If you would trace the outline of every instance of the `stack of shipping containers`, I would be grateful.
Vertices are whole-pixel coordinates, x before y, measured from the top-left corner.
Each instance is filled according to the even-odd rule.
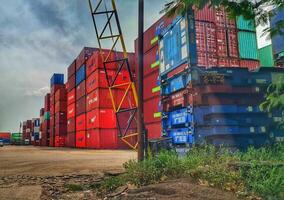
[[[159,76],[160,60],[159,55],[158,44],[159,36],[164,29],[172,22],[172,19],[168,18],[164,16],[152,25],[149,29],[145,31],[144,36],[144,78],[143,85],[144,89],[143,93],[144,109],[144,114],[145,126],[148,131],[148,139],[160,138],[162,130],[161,123],[161,112],[160,83]],[[138,56],[138,39],[135,42],[135,48],[136,56]]]
[[[116,104],[116,108],[120,102],[112,102],[110,91],[108,88],[108,83],[106,77],[106,73],[104,69],[103,62],[102,58],[99,52],[95,52],[86,63],[86,109],[87,113],[86,118],[86,148],[109,149],[115,149],[122,148],[126,147],[119,138],[119,136],[116,117],[114,108],[112,103]],[[111,64],[107,64],[107,74],[109,82],[115,81],[116,84],[123,83],[123,81],[127,81],[129,78],[125,68],[118,73],[118,66]],[[122,100],[124,95],[124,90],[118,88],[113,90],[113,95],[115,95],[116,99]],[[130,53],[128,55],[130,65],[134,70],[135,66],[135,55]],[[110,57],[122,58],[122,53],[116,52],[112,52]],[[125,99],[132,105],[134,104],[133,99],[128,99],[128,94]],[[109,52],[105,49],[104,53],[106,56]],[[122,108],[126,106],[124,102],[121,106]],[[115,78],[116,74],[118,76]]]
[[[63,87],[59,87],[55,93],[55,129],[54,146],[57,147],[64,147],[65,145],[65,140],[67,133],[67,118],[66,114],[67,110],[67,94],[65,85],[61,86]]]
[[[49,93],[45,95],[44,100],[44,113],[42,129],[41,138],[41,146],[49,146],[50,130],[50,93]]]
[[[11,133],[11,144],[16,145],[21,145],[22,143],[22,133]],[[1,132],[0,134],[1,135]],[[0,137],[1,139],[1,136]]]
[[[76,129],[75,125],[76,123],[75,112],[76,92],[76,86],[75,88],[76,82],[76,61],[74,60],[70,66],[69,65],[67,73],[68,75],[68,80],[66,85],[67,91],[67,127],[66,146],[69,147],[75,147],[76,135]]]
[[[22,129],[23,133],[22,135],[24,144],[31,144],[31,137],[32,121],[30,120],[26,120],[28,121],[24,121],[23,124]]]
[[[31,144],[34,145],[38,146],[40,141],[39,142],[40,130],[40,119],[38,118],[33,118],[32,121],[31,137]]]
[[[11,133],[9,132],[0,132],[0,140],[5,144],[11,144],[13,137],[11,137]]]
[[[42,132],[43,134],[44,119],[44,108],[41,108],[40,111],[40,126],[39,139],[39,143],[36,145],[41,146],[42,142],[42,134],[43,136]]]
[[[241,17],[238,17],[236,21],[238,32],[238,40],[240,59],[240,66],[243,67],[247,67],[252,70],[257,69],[260,65],[258,53],[257,48],[258,50],[257,43],[256,32],[256,28],[254,22],[252,21],[245,20],[244,17],[240,16]]]
[[[54,74],[51,79],[50,82],[51,89],[50,98],[50,135],[49,146],[55,147],[53,146],[57,145],[55,146],[60,146],[59,143],[63,144],[62,143],[62,139],[58,139],[61,135],[56,135],[56,133],[59,134],[61,134],[60,131],[59,131],[62,126],[61,126],[58,124],[56,124],[56,112],[57,114],[59,110],[60,112],[60,107],[61,103],[56,102],[55,101],[55,95],[58,89],[65,89],[64,80],[64,75],[62,74]],[[55,142],[55,138],[56,140],[56,145]]]
[[[215,31],[218,32],[217,37],[217,44],[214,44],[215,39],[211,39],[211,35],[201,33],[214,32],[213,28],[205,22],[201,23],[196,19],[193,23],[191,13],[187,16],[190,22],[187,24],[185,19],[178,17],[163,33],[159,42],[160,62],[161,91],[163,111],[163,133],[173,139],[173,143],[177,145],[190,145],[195,143],[202,144],[205,140],[210,139],[215,144],[225,144],[235,146],[262,145],[269,142],[269,134],[267,130],[268,123],[258,123],[264,121],[269,122],[267,113],[264,113],[259,110],[258,106],[264,98],[264,94],[268,83],[272,80],[271,72],[262,71],[256,72],[249,72],[248,69],[252,70],[259,66],[259,62],[257,59],[257,47],[252,43],[249,52],[245,53],[238,57],[237,45],[239,45],[239,51],[243,51],[244,46],[248,48],[248,43],[255,41],[255,32],[251,26],[248,31],[250,23],[243,20],[238,19],[238,35],[240,39],[236,40],[236,26],[234,29],[234,22],[225,17],[227,15],[219,10],[215,12]],[[209,55],[214,52],[214,45],[217,50],[217,59],[211,59],[207,57],[202,61],[200,55]],[[196,27],[196,40],[193,40],[194,36],[190,33],[195,30],[191,27]],[[230,40],[239,41],[232,44],[227,44]],[[224,31],[224,36],[223,40],[218,41]],[[197,67],[195,63],[194,55],[195,54],[197,58]],[[242,68],[230,63],[239,63]],[[245,42],[243,37],[252,39]],[[224,45],[218,44],[222,41],[226,41]],[[197,13],[196,17],[200,18],[201,13]],[[223,60],[225,64],[221,68]],[[212,50],[209,48],[213,43]],[[194,53],[195,46],[197,52]],[[217,67],[214,67],[218,62]],[[221,48],[224,46],[225,50]]]
[[[75,109],[74,118],[75,116],[75,123],[76,137],[75,135],[76,140],[75,144],[77,148],[86,148],[86,119],[87,115],[86,110],[86,62],[92,55],[97,49],[91,48],[84,48],[79,55],[76,60],[75,84],[75,94],[76,98]],[[68,114],[73,113],[69,109]],[[73,114],[70,115],[70,119],[73,115]]]

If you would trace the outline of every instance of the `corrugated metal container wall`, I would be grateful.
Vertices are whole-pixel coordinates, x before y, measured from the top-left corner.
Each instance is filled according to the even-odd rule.
[[[53,74],[52,78],[50,80],[50,85],[52,86],[57,84],[62,85],[64,84],[64,74]]]
[[[261,66],[266,67],[272,67],[274,66],[274,62],[272,49],[272,45],[271,45],[264,47],[260,49],[259,50],[259,57]]]
[[[68,67],[68,73],[67,71],[68,75],[68,79],[69,78],[73,75],[75,74],[76,70],[76,60],[74,60],[72,64]]]
[[[187,42],[189,41],[187,37],[186,23],[184,18],[180,18],[178,21],[171,26],[170,30],[166,31],[163,35],[163,36],[159,42],[160,64],[160,71],[161,75],[177,67],[187,61],[189,56],[188,51],[188,46]]]
[[[255,22],[252,20],[246,20],[243,16],[239,16],[239,18],[238,16],[236,20],[237,24],[237,28],[240,30],[241,30],[254,31],[252,32],[256,31]]]
[[[239,31],[238,34],[239,48],[240,58],[245,59],[253,59],[257,60],[258,58],[258,54],[257,43],[256,34],[255,32],[251,32]]]
[[[81,68],[80,67],[76,73],[76,86],[77,86],[83,81],[84,81],[86,76],[85,71],[85,66],[84,64]]]
[[[273,37],[272,40],[273,53],[276,54],[280,54],[278,53],[284,52],[284,39],[283,35],[277,35]],[[284,20],[284,10],[283,10],[279,12],[271,19],[271,24],[272,28],[276,26],[274,25],[281,20]],[[284,29],[282,29],[282,33],[284,30]]]
[[[87,61],[89,57],[90,58],[95,51],[99,51],[99,49],[98,48],[84,47],[76,59],[76,70],[78,70],[86,61],[86,59]]]
[[[209,22],[215,22],[216,18],[215,9],[214,11],[213,7],[206,6],[201,10],[194,9],[195,11],[195,19],[197,20]]]

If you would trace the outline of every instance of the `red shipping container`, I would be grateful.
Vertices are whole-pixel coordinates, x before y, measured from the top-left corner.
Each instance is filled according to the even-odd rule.
[[[65,145],[65,136],[55,136],[54,145],[54,147],[64,147]]]
[[[50,94],[48,93],[47,95],[46,93],[44,106],[46,112],[49,111],[50,111]]]
[[[118,139],[119,141],[117,130],[115,129],[95,129],[87,131],[86,140],[86,142],[87,148],[104,149],[118,149]]]
[[[76,116],[77,116],[86,112],[86,97],[84,96],[76,102]]]
[[[76,97],[76,92],[75,88],[73,89],[69,92],[68,91],[67,98],[67,105],[69,105],[73,103],[75,103]]]
[[[0,138],[3,139],[10,139],[11,135],[11,133],[9,132],[0,132]]]
[[[86,100],[86,110],[89,111],[90,111],[96,108],[113,108],[112,101],[110,96],[110,92],[109,89],[103,88],[97,88],[97,89],[93,91],[89,94],[87,95]]]
[[[73,89],[75,88],[76,84],[76,78],[75,74],[70,77],[69,78],[66,84],[67,91],[69,92]]]
[[[66,124],[67,120],[67,117],[66,112],[59,112],[55,114],[55,124]]]
[[[81,131],[86,130],[86,114],[83,114],[76,117],[76,131]]]
[[[90,58],[86,61],[86,75],[87,77],[91,75],[92,73],[98,69],[104,69],[104,63],[102,59],[101,52],[97,51],[98,52],[94,52]],[[115,69],[117,68],[116,63],[110,63],[106,65],[108,69]],[[112,54],[111,52],[109,59],[107,60],[115,60],[115,54],[120,54],[118,53],[113,52]],[[104,56],[104,60],[109,53],[109,50],[104,50],[103,52]]]
[[[86,131],[80,131],[76,132],[76,147],[79,148],[86,148]]]
[[[67,105],[67,119],[74,118],[75,117],[76,109],[76,105],[74,102],[72,105],[71,103],[68,107]]]
[[[76,70],[76,60],[74,60],[70,66],[68,68],[68,78],[75,74]]]
[[[221,29],[217,29],[217,55],[220,57],[227,57],[228,55],[227,42],[228,44],[227,37],[227,33],[226,29],[222,28]]]
[[[76,88],[76,100],[77,100],[86,95],[86,81],[85,80],[81,82]]]
[[[54,147],[54,144],[55,136],[53,128],[50,129],[50,134],[49,145],[50,147]]]
[[[195,15],[195,19],[198,20],[210,22],[215,22],[216,13],[214,8],[213,7],[205,6],[203,9],[199,10],[195,8],[194,7]]]
[[[76,147],[76,133],[74,132],[70,133],[67,133],[66,138],[65,144],[67,148],[68,147],[72,148]]]
[[[242,60],[241,58],[240,63],[240,67],[244,67],[249,69],[250,70],[254,70],[259,68],[260,66],[260,62],[257,60]]]
[[[161,116],[160,97],[158,97],[144,101],[144,119],[145,123],[150,123],[157,122],[161,121]]]
[[[99,49],[97,48],[84,47],[76,59],[76,70],[78,70],[86,61],[87,60],[90,58],[95,51],[99,51]]]
[[[95,109],[87,113],[87,129],[102,128],[116,128],[116,118],[115,111],[112,109]]]
[[[171,96],[167,96],[167,98],[163,98],[162,100],[163,110],[165,111],[169,111],[177,107],[184,107],[190,105],[192,105],[192,95],[190,95],[194,92],[191,93],[190,94],[188,89],[184,89],[184,90],[179,91],[170,95]]]
[[[55,103],[55,113],[62,112],[67,112],[67,101],[59,101]]]
[[[76,131],[75,126],[76,122],[76,118],[74,117],[75,118],[71,118],[67,120],[67,132],[70,133],[75,132]]]
[[[214,54],[213,54],[198,52],[197,58],[198,60],[198,66],[206,67],[207,68],[214,67],[218,65],[218,60],[216,55]]]
[[[217,49],[216,48],[217,45],[216,40],[216,27],[214,23],[200,21],[196,21],[195,27],[196,29],[196,39],[197,51],[200,52],[208,52],[214,54],[216,54]]]
[[[155,46],[146,53],[144,55],[144,76],[146,76],[154,72],[154,71],[158,71],[159,69],[159,60],[157,60],[158,56],[158,46]]]
[[[55,104],[55,96],[54,95],[50,95],[50,106],[54,106]],[[51,108],[50,107],[50,109],[51,109]],[[53,107],[53,109],[54,109],[54,108]]]
[[[86,84],[86,88],[87,94],[88,94],[94,90],[99,87],[102,88],[107,88],[108,86],[108,82],[107,82],[105,70],[101,69],[99,69],[92,73],[87,79]],[[117,77],[116,82],[115,80],[115,85],[122,84],[120,83],[125,83],[130,81],[129,75],[127,71],[121,71]],[[110,82],[110,83],[114,80],[116,73],[116,71],[114,70],[108,70],[108,78]]]
[[[155,123],[147,124],[145,125],[148,132],[148,139],[154,139],[161,138],[162,136],[162,126],[161,122],[159,122]]]
[[[228,42],[229,52],[229,56],[233,58],[239,58],[238,43],[237,29],[227,29],[228,36],[227,40]]]
[[[55,115],[50,115],[50,127],[53,127],[55,123]]]
[[[66,123],[64,124],[56,124],[55,127],[55,136],[63,136],[67,134],[67,124]]]
[[[159,71],[155,72],[153,72],[153,73],[145,77],[143,81],[144,85],[144,92],[143,90],[144,96],[144,100],[147,100],[154,97],[160,96],[159,82]]]
[[[56,105],[52,104],[50,106],[50,115],[54,115],[55,113],[55,106]]]
[[[60,101],[66,101],[67,99],[67,93],[65,88],[61,88],[57,90],[55,94],[55,102]]]
[[[219,8],[215,10],[216,14],[215,20],[216,18],[216,23],[217,27],[222,28],[234,28],[232,29],[236,28],[236,24],[235,20],[229,19],[231,18],[227,15],[229,14],[225,12],[224,8]]]
[[[237,58],[231,58],[225,57],[227,58],[220,58],[222,57],[218,58],[218,67],[240,67],[240,60]]]
[[[56,91],[61,88],[66,88],[65,85],[54,84],[51,88],[51,96],[54,96]]]

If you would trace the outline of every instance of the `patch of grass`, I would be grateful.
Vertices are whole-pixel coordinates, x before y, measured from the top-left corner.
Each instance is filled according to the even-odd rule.
[[[276,200],[280,199],[284,199],[284,165],[280,165],[284,162],[284,144],[278,144],[272,147],[265,147],[258,149],[250,148],[244,152],[230,152],[224,148],[218,149],[211,146],[193,148],[184,158],[179,158],[175,152],[171,151],[166,151],[162,152],[156,156],[151,156],[143,162],[139,162],[132,160],[124,164],[125,173],[119,176],[106,178],[103,182],[95,186],[102,192],[110,192],[123,185],[130,184],[137,186],[143,186],[159,182],[163,180],[184,177],[190,177],[201,183],[227,190],[244,194],[255,194],[266,199]],[[239,163],[240,165],[234,167],[234,163]],[[275,163],[281,163],[275,166]]]
[[[126,182],[123,176],[116,176],[114,177],[108,177],[103,180],[103,181],[92,186],[93,189],[97,189],[100,193],[104,194],[107,193],[112,192],[119,187],[126,184]]]
[[[83,191],[84,189],[81,185],[73,184],[66,184],[65,187],[71,191],[75,192],[78,191]]]

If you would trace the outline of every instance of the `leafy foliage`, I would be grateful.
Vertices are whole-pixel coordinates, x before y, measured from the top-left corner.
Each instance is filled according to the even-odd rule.
[[[273,9],[266,9],[269,8],[276,8],[280,11],[284,9],[284,0],[261,0],[257,1],[245,0],[238,1],[224,0],[173,0],[168,3],[166,3],[161,13],[167,13],[168,16],[178,15],[179,14],[184,15],[187,11],[193,7],[200,9],[204,8],[207,4],[210,7],[214,7],[217,9],[221,7],[225,8],[225,10],[229,13],[231,18],[243,15],[245,19],[250,20],[256,20],[256,25],[263,24],[267,24],[271,18],[277,14],[277,10]],[[280,35],[284,35],[284,20],[280,20],[276,22],[275,27],[266,29],[265,32],[270,32],[271,36]]]
[[[268,89],[267,87],[267,92],[265,97],[265,101],[260,104],[260,109],[264,111],[266,111],[270,113],[276,112],[280,112],[284,110],[284,77],[282,76],[276,80],[279,80],[269,85]],[[279,128],[283,128],[284,126],[284,124],[283,119],[276,124]],[[281,113],[282,115],[284,114],[282,113]]]

